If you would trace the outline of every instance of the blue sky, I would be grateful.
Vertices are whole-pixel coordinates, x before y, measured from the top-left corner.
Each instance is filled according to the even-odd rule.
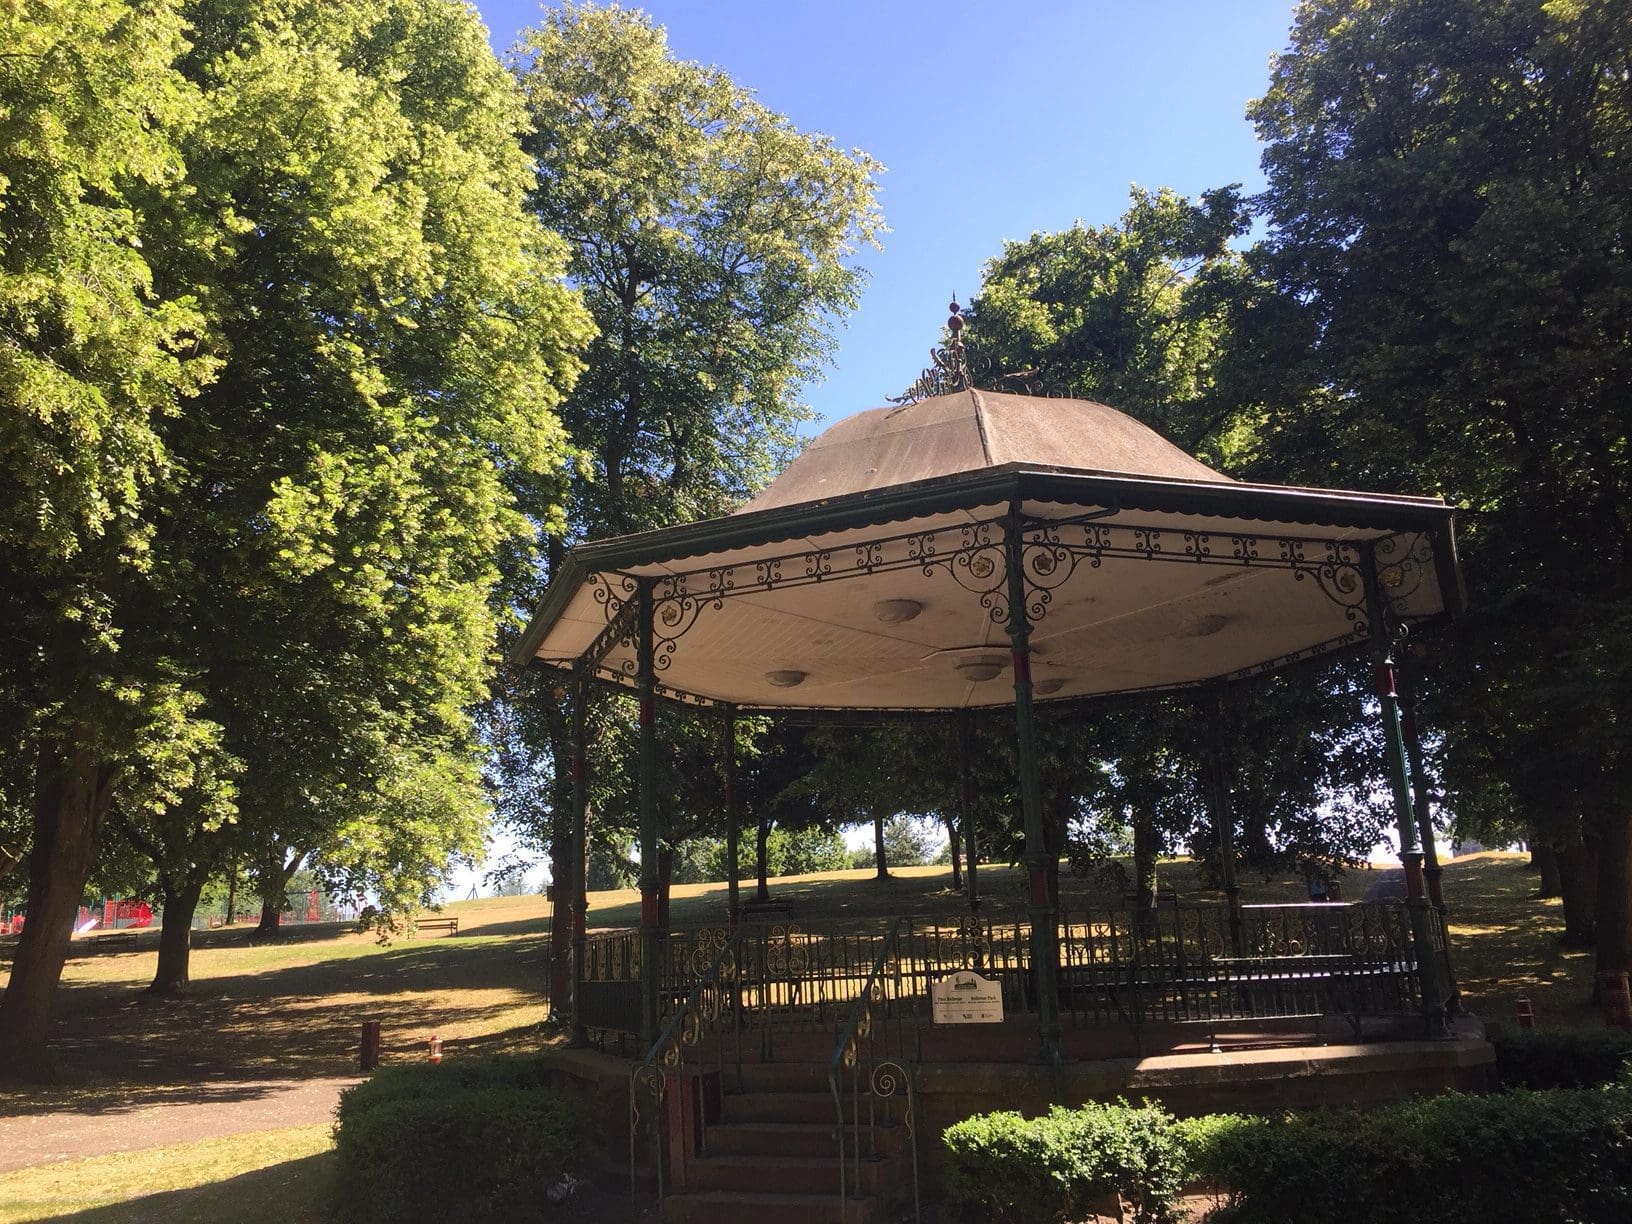
[[[860,309],[838,330],[838,350],[826,380],[807,388],[805,397],[821,418],[809,428],[881,403],[915,379],[940,331],[952,291],[965,303],[978,287],[980,268],[1009,240],[1084,223],[1109,224],[1126,209],[1128,186],[1170,186],[1190,196],[1232,181],[1260,191],[1259,148],[1243,110],[1267,86],[1270,57],[1286,45],[1292,18],[1291,0],[1019,0],[1011,5],[844,0],[794,4],[779,0],[653,0],[641,6],[667,29],[671,49],[681,58],[717,65],[802,130],[826,133],[842,146],[863,149],[885,165],[879,198],[888,227],[881,250],[862,253],[870,278]],[[535,0],[476,0],[497,50],[505,52],[541,11]],[[460,872],[450,897],[468,894],[474,873]],[[512,844],[502,835],[492,849],[500,854]]]
[[[1007,5],[844,0],[795,4],[779,0],[654,0],[641,6],[667,29],[671,49],[681,58],[717,65],[802,130],[826,133],[843,146],[863,149],[885,165],[880,198],[888,227],[883,249],[862,255],[871,277],[860,308],[838,332],[839,348],[826,381],[807,388],[806,399],[827,421],[878,404],[916,378],[939,334],[952,290],[966,303],[978,287],[980,267],[1010,240],[1084,223],[1108,224],[1124,212],[1129,185],[1172,187],[1190,196],[1231,181],[1259,191],[1258,147],[1243,108],[1267,86],[1270,56],[1286,45],[1292,18],[1291,0],[1021,0]],[[497,49],[504,52],[541,10],[534,0],[476,0]]]

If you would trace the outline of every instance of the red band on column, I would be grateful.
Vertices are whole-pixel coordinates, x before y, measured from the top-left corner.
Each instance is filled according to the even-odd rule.
[[[1397,698],[1397,691],[1395,685],[1394,668],[1389,664],[1384,663],[1376,666],[1375,674],[1376,688],[1379,697],[1386,698]]]
[[[1422,864],[1413,857],[1404,864],[1404,869],[1407,897],[1411,899],[1421,898],[1424,894],[1424,882]]]
[[[639,725],[644,728],[651,725],[653,717],[653,710],[652,699],[647,696],[641,696],[639,700]]]
[[[644,926],[653,926],[657,925],[658,899],[656,892],[648,892],[642,894],[641,909],[641,921]]]
[[[1029,660],[1029,649],[1014,649],[1012,653],[1014,678],[1016,684],[1031,684],[1031,679]]]
[[[1047,872],[1046,868],[1032,868],[1029,875],[1031,904],[1040,908],[1049,905],[1049,896]]]
[[[574,929],[575,937],[581,939],[585,937],[587,929],[586,922],[586,913],[581,909],[575,914],[574,921]]]

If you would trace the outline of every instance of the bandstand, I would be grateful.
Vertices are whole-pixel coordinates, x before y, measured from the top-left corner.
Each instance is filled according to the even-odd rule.
[[[884,1196],[869,1165],[891,1150],[877,1128],[931,1065],[1009,1060],[1054,1089],[1105,1055],[1107,1031],[1133,1036],[1116,1057],[1169,1057],[1162,1033],[1190,1024],[1214,1058],[1235,1033],[1304,1017],[1323,1043],[1394,1038],[1422,1051],[1446,1037],[1455,1007],[1437,879],[1424,874],[1433,843],[1395,680],[1396,647],[1407,630],[1456,614],[1462,602],[1450,507],[1438,499],[1240,483],[1204,465],[1131,417],[1096,402],[955,388],[849,417],[820,435],[758,496],[731,516],[583,544],[567,554],[515,654],[567,674],[576,707],[573,1024],[578,1040],[624,1032],[634,1043],[631,1135],[656,1133],[665,1191],[708,1188],[710,1137],[726,1097],[777,1062],[818,1065],[836,1166],[823,1174],[857,1219]],[[1167,905],[1145,915],[1061,913],[1050,891],[1036,744],[1037,719],[1132,695],[1211,690],[1342,651],[1364,656],[1375,677],[1386,776],[1406,875],[1403,903],[1242,907],[1231,885],[1224,906]],[[1011,711],[1030,900],[1027,921],[999,923],[974,912],[940,925],[903,920],[870,932],[742,921],[733,879],[727,923],[703,932],[659,929],[654,772],[657,703],[669,703],[727,727],[742,714],[817,720],[966,719],[974,712]],[[581,709],[592,684],[632,693],[639,701],[640,930],[585,934],[582,864],[585,805]],[[973,969],[998,985],[1008,1023],[989,1032],[940,1030],[930,1023],[929,984],[956,969]],[[728,750],[723,764],[733,863],[739,826]]]

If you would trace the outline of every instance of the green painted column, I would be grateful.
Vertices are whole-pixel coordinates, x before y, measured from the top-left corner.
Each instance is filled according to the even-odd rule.
[[[740,832],[740,814],[736,786],[736,710],[734,706],[727,706],[724,713],[721,759],[723,794],[727,817],[728,906],[728,927],[734,930],[740,921],[740,906],[738,872]]]
[[[1028,870],[1032,974],[1037,1007],[1042,1060],[1057,1070],[1062,1062],[1061,1035],[1057,981],[1058,967],[1057,915],[1048,884],[1050,854],[1045,841],[1033,702],[1029,639],[1032,632],[1023,567],[1024,555],[1021,520],[1017,507],[1006,524],[1005,539],[1008,597],[1008,623],[1014,676],[1017,758],[1025,839],[1024,859]]]
[[[1430,796],[1417,712],[1418,696],[1415,669],[1403,660],[1397,674],[1402,707],[1402,725],[1412,786],[1413,808],[1423,847],[1427,894],[1437,916],[1443,948],[1447,1010],[1452,1016],[1462,1012],[1449,943],[1446,905],[1443,890],[1443,869],[1438,859]]]
[[[652,579],[638,579],[636,622],[638,718],[638,798],[641,902],[640,939],[641,963],[641,1039],[643,1048],[649,1049],[657,1039],[659,962],[657,840],[654,772],[655,768],[655,682]]]
[[[586,848],[586,830],[588,805],[586,720],[589,689],[583,664],[574,666],[571,693],[572,758],[571,769],[573,811],[569,853],[570,857],[569,904],[573,919],[571,1044],[576,1046],[588,1044],[588,1038],[582,1006],[583,983],[585,978],[587,941]]]
[[[1406,885],[1406,906],[1416,954],[1425,1023],[1430,1036],[1445,1035],[1446,1024],[1442,945],[1437,918],[1425,894],[1422,851],[1411,801],[1409,775],[1388,625],[1389,615],[1373,547],[1362,550],[1361,565],[1366,598],[1367,625],[1385,741],[1385,762],[1390,785]]]

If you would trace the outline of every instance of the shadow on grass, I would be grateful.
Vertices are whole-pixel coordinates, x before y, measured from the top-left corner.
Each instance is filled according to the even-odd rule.
[[[42,1213],[34,1219],[81,1222],[88,1224],[211,1224],[228,1219],[237,1224],[315,1224],[333,1219],[334,1152],[321,1152],[200,1186],[155,1193],[104,1206],[78,1210],[52,1211],[48,1204],[37,1204]]]

